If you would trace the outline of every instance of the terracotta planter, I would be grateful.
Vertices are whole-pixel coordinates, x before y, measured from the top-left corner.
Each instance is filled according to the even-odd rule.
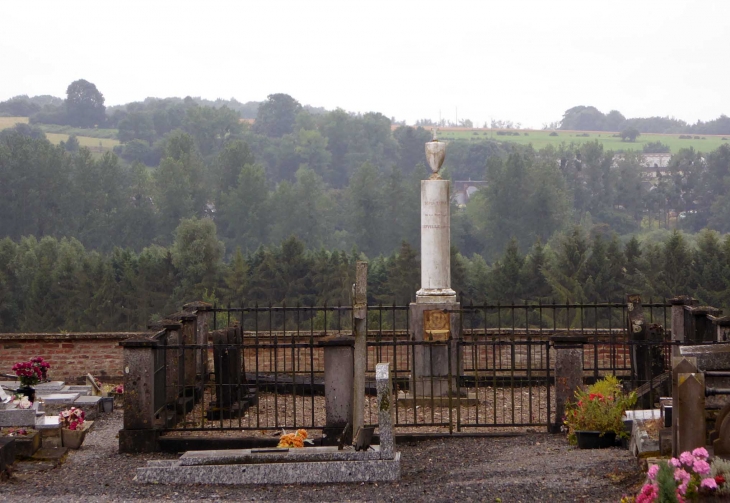
[[[613,432],[606,432],[601,435],[602,432],[596,431],[591,431],[577,430],[576,433],[578,448],[583,449],[595,449],[606,448],[615,446],[616,438],[616,434]]]
[[[66,447],[70,449],[79,449],[82,444],[89,429],[93,423],[93,421],[85,421],[83,424],[81,429],[73,430],[63,428],[61,429],[62,443],[63,447]]]

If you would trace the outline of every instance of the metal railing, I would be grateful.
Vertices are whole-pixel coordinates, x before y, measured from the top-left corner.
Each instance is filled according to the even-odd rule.
[[[588,343],[584,345],[584,375],[597,378],[610,373],[624,377],[631,374],[630,343],[626,329],[626,305],[621,303],[563,304],[538,302],[515,304],[463,304],[454,314],[459,317],[460,337],[449,347],[449,392],[442,397],[429,392],[436,381],[412,377],[416,351],[433,351],[433,344],[411,339],[407,306],[377,305],[368,307],[365,423],[376,423],[374,364],[390,361],[397,400],[395,411],[397,428],[422,428],[440,432],[478,428],[544,426],[551,424],[554,395],[552,389],[554,372],[549,337],[558,334],[588,337]],[[348,306],[303,307],[303,306],[213,307],[212,313],[213,334],[234,330],[236,337],[193,344],[184,337],[159,344],[155,356],[155,411],[167,408],[165,429],[175,431],[242,430],[255,431],[324,427],[324,349],[318,343],[327,336],[352,333],[352,308]],[[668,303],[645,303],[649,322],[668,322]],[[192,364],[207,371],[192,382],[185,369]],[[456,351],[455,367],[452,363],[451,352]]]

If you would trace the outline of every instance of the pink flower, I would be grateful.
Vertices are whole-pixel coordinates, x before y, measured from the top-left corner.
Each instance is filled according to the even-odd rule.
[[[684,496],[686,493],[688,485],[688,481],[681,483],[680,486],[678,488],[679,493]]]
[[[711,478],[706,478],[702,480],[700,487],[703,488],[707,489],[714,490],[718,488],[716,481],[713,478],[709,477]]]
[[[686,485],[689,481],[691,477],[691,476],[688,472],[683,469],[677,469],[674,473],[674,477],[676,481],[683,483]]]
[[[694,472],[700,475],[705,475],[709,474],[710,470],[710,465],[705,461],[701,459],[696,459],[693,465]]]
[[[648,475],[649,479],[654,480],[656,479],[656,476],[659,470],[659,465],[654,464],[650,467],[648,471]]]
[[[642,488],[641,492],[637,495],[636,499],[636,503],[654,503],[658,496],[658,487],[653,484],[645,484]]]
[[[695,459],[693,455],[688,451],[682,452],[679,458],[682,464],[686,466],[691,467],[694,463]]]
[[[706,460],[708,459],[709,455],[707,451],[704,447],[698,447],[692,451],[692,455],[699,459]]]
[[[675,467],[675,468],[679,468],[681,466],[681,462],[676,458],[675,459],[674,457],[669,460],[669,464]]]

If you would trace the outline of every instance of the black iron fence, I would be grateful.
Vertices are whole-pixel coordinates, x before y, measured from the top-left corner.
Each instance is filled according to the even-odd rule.
[[[459,318],[459,337],[449,345],[448,375],[437,378],[413,379],[413,370],[417,351],[433,351],[433,343],[414,340],[409,334],[408,306],[369,306],[368,311],[365,423],[377,423],[374,370],[377,363],[391,362],[396,401],[394,413],[396,427],[438,433],[500,427],[547,427],[554,421],[554,365],[550,337],[557,334],[588,337],[584,350],[584,376],[597,378],[611,373],[626,378],[632,374],[631,344],[627,331],[627,311],[625,303],[563,304],[539,303],[464,305],[455,313]],[[319,343],[327,336],[353,333],[352,306],[305,307],[301,306],[263,306],[212,308],[211,333],[206,342],[178,334],[160,341],[155,356],[155,407],[166,431],[246,431],[250,434],[265,434],[274,430],[324,427],[326,421],[324,391],[324,349]],[[649,323],[669,324],[669,304],[649,302],[643,306]],[[447,381],[448,393],[433,391]],[[194,365],[199,375],[187,376]]]

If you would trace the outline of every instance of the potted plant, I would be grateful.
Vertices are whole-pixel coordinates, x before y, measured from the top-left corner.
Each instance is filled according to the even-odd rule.
[[[99,379],[94,379],[95,386],[101,394],[100,405],[101,411],[105,413],[109,413],[113,411],[114,400],[111,394],[114,386],[107,384],[103,384]],[[89,378],[87,376],[87,383]]]
[[[29,361],[16,363],[12,368],[16,375],[19,379],[21,387],[16,390],[18,394],[27,396],[31,402],[35,402],[35,390],[32,386],[47,379],[47,372],[50,366],[41,356],[31,358]]]
[[[115,405],[120,406],[122,402],[124,390],[124,386],[120,384],[112,387],[110,392],[108,392],[108,396],[112,397]]]
[[[85,415],[84,411],[75,407],[70,408],[60,412],[59,417],[59,421],[61,428],[63,446],[73,449],[78,449],[82,444],[90,426],[94,422],[90,421],[85,421]]]
[[[635,392],[627,394],[622,390],[620,383],[615,376],[608,376],[586,389],[576,389],[574,401],[567,404],[564,423],[568,431],[568,438],[571,444],[577,444],[579,448],[600,448],[613,446],[617,437],[627,437],[623,420],[623,416],[626,410],[635,404],[637,398]]]

